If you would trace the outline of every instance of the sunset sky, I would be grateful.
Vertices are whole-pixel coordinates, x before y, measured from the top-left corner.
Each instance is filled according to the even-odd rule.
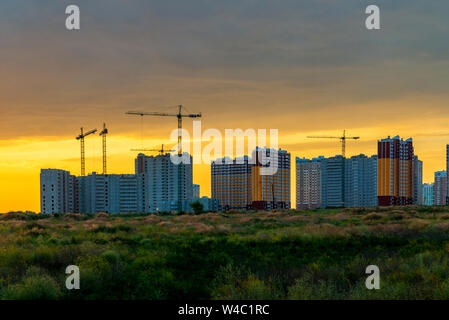
[[[15,210],[39,211],[39,168],[59,168],[80,174],[79,143],[75,138],[81,127],[100,129],[104,121],[108,126],[108,173],[133,173],[135,155],[130,148],[170,144],[169,135],[176,126],[176,118],[146,117],[141,124],[138,117],[126,116],[124,112],[131,110],[175,112],[167,106],[182,104],[193,112],[203,112],[202,128],[279,129],[279,147],[292,152],[292,182],[294,178],[294,157],[332,156],[341,152],[339,141],[307,139],[308,135],[340,135],[345,128],[348,134],[360,136],[361,140],[347,142],[347,156],[363,153],[369,155],[377,153],[377,139],[397,135],[414,138],[415,152],[424,163],[424,182],[433,182],[433,171],[445,169],[445,146],[449,141],[449,26],[449,2],[445,0],[346,1],[324,0],[157,0],[98,0],[94,1],[2,0],[0,4],[0,212]],[[86,170],[101,172],[101,138],[97,135],[86,138]],[[81,9],[81,31],[65,30],[65,7],[76,3]],[[365,8],[372,3],[381,8],[381,31],[368,31],[365,27]],[[210,195],[210,166],[194,166],[194,183],[201,184],[201,195]],[[191,130],[192,120],[185,120],[185,129]],[[296,191],[292,183],[292,201]]]

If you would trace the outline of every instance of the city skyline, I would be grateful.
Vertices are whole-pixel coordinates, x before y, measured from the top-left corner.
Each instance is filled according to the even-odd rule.
[[[419,205],[426,201],[423,197],[422,162],[414,152],[412,138],[404,139],[398,136],[388,137],[378,141],[378,154],[368,157],[363,154],[346,158],[340,155],[328,158],[322,156],[312,159],[296,158],[296,196],[298,209]],[[192,157],[184,151],[183,157],[188,161],[181,166],[175,165],[171,153],[161,153],[156,156],[147,156],[140,153],[135,160],[135,174],[93,174],[77,176],[60,169],[42,169],[40,183],[42,213],[65,213],[70,212],[93,213],[103,212],[112,213],[185,211],[190,210],[188,203],[201,197],[198,193],[194,198],[194,186],[192,176]],[[283,149],[262,148],[256,146],[250,154],[232,159],[228,157],[215,159],[211,163],[211,177],[212,193],[210,198],[204,197],[200,199],[209,208],[214,207],[218,210],[245,210],[249,209],[270,210],[280,208],[291,209],[291,154]],[[435,204],[440,205],[446,203],[446,172],[435,172]],[[443,178],[437,180],[438,175]]]
[[[101,174],[102,157],[101,159],[101,141],[94,142],[99,139],[90,138],[86,143],[87,158],[86,161],[87,173],[95,172]],[[210,164],[205,164],[197,165],[193,164],[194,169],[193,178],[194,183],[201,185],[201,196],[210,196]],[[129,171],[121,171],[116,169],[117,167],[117,154],[112,149],[115,144],[111,142],[112,146],[108,145],[108,149],[111,155],[108,154],[108,163],[109,173],[114,174],[127,174],[133,172],[134,168],[134,163],[133,159],[134,153],[137,157],[137,152],[132,152],[128,151],[124,156],[125,160],[130,162]],[[69,142],[74,144],[73,149],[76,149],[74,153],[74,158],[70,160],[74,164],[68,165],[65,159],[58,159],[53,162],[63,165],[59,167],[54,165],[45,166],[42,168],[56,168],[70,171],[72,174],[79,175],[79,143],[73,139]],[[295,174],[293,174],[294,168],[292,168],[291,181],[292,207],[296,207],[296,201],[295,197],[296,189]],[[324,152],[318,152],[318,154],[313,154],[310,158],[321,156],[330,157],[338,155],[338,151],[333,154],[331,149],[328,153]],[[434,171],[429,173],[424,169],[423,173],[431,176],[429,180],[424,179],[423,183],[432,183],[434,180]],[[90,144],[95,144],[96,150],[93,152],[97,153],[97,157],[89,157],[89,150],[95,149]],[[332,144],[333,148],[338,150],[341,148],[338,141],[324,144]],[[307,158],[306,153],[296,154],[292,152],[292,160],[299,156]],[[354,143],[350,143],[347,158],[353,157],[352,146]],[[26,208],[20,209],[2,210],[7,211],[22,210],[39,211],[38,209]],[[441,156],[440,162],[446,162],[445,156]],[[370,155],[370,153],[363,152],[353,155],[365,154]],[[123,160],[119,160],[121,168],[123,166]],[[114,141],[112,134],[108,139]],[[91,170],[93,163],[96,169]],[[440,148],[444,151],[440,152],[445,155],[444,148]],[[37,199],[37,205],[39,208],[39,199]],[[39,176],[35,181],[39,182]],[[38,198],[40,192],[36,192]],[[378,154],[375,151],[372,155]],[[443,168],[436,171],[445,170]],[[426,162],[423,167],[426,168]],[[416,144],[415,139],[413,144]]]
[[[211,196],[210,164],[193,164],[193,182],[201,186],[201,196]],[[102,159],[101,148],[101,141],[94,142],[101,139],[93,137],[86,142],[86,151],[94,149],[90,144],[95,144],[97,156],[93,157],[86,156],[86,165],[88,175],[94,172],[101,174]],[[116,164],[118,159],[113,159],[113,157],[117,157],[117,153],[110,149],[114,148],[108,144],[108,149],[112,155],[108,154],[108,166],[111,170],[107,169],[109,174],[131,174],[134,169],[133,155],[137,156],[137,152],[133,152],[127,151],[127,155],[128,159],[125,161],[130,161],[130,171],[120,171],[116,169]],[[73,164],[67,166],[67,162],[63,159],[56,160],[55,163],[59,163],[66,166],[64,167],[50,166],[42,168],[55,168],[69,171],[73,174],[78,175],[80,170],[79,148],[79,143],[72,138],[71,144],[75,144],[76,153],[71,161]],[[296,207],[296,175],[292,166],[290,179],[291,187],[291,198],[292,208]],[[324,152],[320,152],[309,157],[314,158],[320,156],[331,157],[339,155],[338,151],[333,154],[331,150],[328,153]],[[358,142],[349,144],[347,158],[364,154],[370,155],[370,153],[361,153],[352,155],[352,145]],[[427,180],[423,179],[423,183],[433,183],[435,172],[444,170],[444,168],[429,173],[431,179]],[[328,149],[334,148],[338,150],[342,147],[338,141],[328,143],[324,143],[334,145]],[[18,211],[26,211],[26,210],[38,212],[38,209],[24,208],[22,209],[3,210],[4,212],[17,210]],[[306,153],[296,154],[291,152],[293,160],[298,157],[307,158]],[[445,146],[441,153],[445,155],[439,161],[446,163],[445,152]],[[108,141],[113,140],[113,136],[109,136]],[[123,160],[120,160],[120,166],[123,167]],[[93,163],[96,169],[90,170]],[[425,177],[426,170],[424,168],[423,173],[423,177]],[[235,155],[226,155],[226,157],[235,157]],[[37,199],[37,205],[39,208],[39,199]],[[422,166],[426,169],[426,163]],[[38,198],[40,192],[36,192]],[[373,151],[372,155],[378,154]],[[195,171],[199,169],[201,173]],[[278,145],[282,146],[282,142]],[[39,177],[35,180],[39,181]],[[205,143],[203,140],[203,147]],[[412,141],[416,144],[415,140]],[[112,162],[112,166],[109,165]]]
[[[234,0],[223,2],[185,1],[175,0],[170,2],[133,0],[126,4],[118,0],[77,1],[81,9],[81,30],[69,33],[64,26],[66,4],[47,0],[36,2],[17,0],[0,3],[0,37],[2,41],[1,60],[0,97],[0,155],[0,212],[19,210],[39,211],[39,168],[63,168],[79,174],[79,145],[74,139],[80,127],[100,129],[103,122],[108,123],[108,172],[117,174],[132,172],[134,155],[128,149],[154,146],[168,142],[169,133],[176,127],[175,119],[144,119],[142,144],[139,119],[123,116],[127,110],[167,111],[163,106],[183,104],[194,112],[202,112],[204,129],[215,128],[223,132],[225,128],[279,128],[279,147],[290,152],[293,158],[333,157],[341,152],[338,141],[309,141],[307,135],[340,135],[343,129],[362,138],[358,141],[348,141],[347,156],[376,154],[376,140],[388,136],[413,137],[415,151],[424,164],[424,182],[432,182],[435,171],[446,170],[445,146],[449,141],[449,116],[445,115],[449,93],[449,52],[447,15],[449,3],[443,0],[433,1],[431,5],[421,1],[376,1],[382,10],[382,30],[367,31],[364,24],[366,5],[354,0],[343,3],[332,1],[267,1]],[[102,172],[100,136],[86,138],[86,172]],[[210,195],[210,166],[194,165],[193,182],[201,185],[201,195]],[[295,206],[295,175],[291,174],[292,205]],[[191,124],[186,121],[185,128],[191,130]]]

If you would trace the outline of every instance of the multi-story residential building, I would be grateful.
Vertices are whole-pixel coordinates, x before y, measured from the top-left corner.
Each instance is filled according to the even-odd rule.
[[[178,209],[179,193],[182,205],[193,198],[192,167],[192,161],[188,164],[177,165],[172,162],[169,154],[151,157],[140,154],[135,161],[136,169],[136,174],[98,174],[94,172],[87,176],[74,177],[67,171],[52,169],[42,169],[41,174],[41,213],[63,213],[70,212],[93,213],[103,212],[112,213],[145,212],[155,212],[168,203],[174,204]],[[177,180],[180,174],[182,179]]]
[[[328,158],[321,157],[310,160],[297,158],[297,190],[296,195],[298,208],[335,207],[364,207],[377,205],[377,155],[369,157],[362,154],[346,159],[339,155],[334,157]],[[319,194],[320,203],[318,206],[316,198]]]
[[[430,206],[434,205],[434,184],[432,183],[430,184],[424,184],[423,187],[423,197],[422,201],[423,205]]]
[[[434,173],[434,205],[446,205],[447,189],[448,180],[447,177],[447,172],[445,171],[438,171]]]
[[[228,158],[222,158],[211,162],[211,197],[218,200],[220,204],[220,208],[224,210],[235,209],[250,209],[252,204],[251,179],[251,167],[250,158],[247,156],[232,159]]]
[[[377,206],[377,156],[375,155],[368,157],[362,154],[361,155],[355,156],[345,160],[344,175],[344,207],[372,207]]]
[[[113,214],[118,213],[142,212],[142,209],[139,205],[139,191],[141,188],[141,183],[138,175],[132,174],[107,174],[105,175],[94,172],[88,176],[78,177],[79,203],[79,211],[83,213],[95,213],[104,212]]]
[[[200,198],[200,185],[196,184],[193,184],[193,198]]]
[[[303,158],[296,158],[296,203],[297,209],[313,209],[321,207],[321,161],[325,158],[321,156],[311,160]]]
[[[449,172],[449,144],[447,144],[446,147],[446,172]],[[449,204],[449,184],[447,184],[446,195],[446,199],[445,204]]]
[[[251,169],[252,209],[260,209],[291,208],[291,179],[291,154],[284,150],[277,150],[257,147],[252,153],[253,165]],[[267,168],[274,168],[272,170]]]
[[[413,180],[413,164],[414,152],[412,139],[410,138],[405,141],[398,136],[378,141],[378,205],[382,206],[403,205],[408,205],[413,204],[414,193]]]
[[[321,160],[321,174],[322,178],[321,183],[321,206],[324,208],[340,207],[344,207],[344,201],[345,197],[344,192],[344,171],[345,159],[340,155],[336,155],[338,156],[327,158]]]
[[[421,205],[424,203],[422,202],[423,196],[423,162],[417,158],[419,157],[414,155],[413,160],[413,186],[414,190],[413,197],[413,203],[416,205]]]
[[[141,175],[142,185],[142,195],[140,199],[141,203],[140,206],[144,212],[160,212],[167,202],[182,206],[183,201],[192,199],[193,195],[193,180],[192,157],[185,153],[183,157],[190,157],[190,163],[173,164],[170,154],[159,155],[155,156],[147,156],[143,154],[139,154],[135,161],[135,168],[136,174]]]
[[[211,163],[211,188],[212,198],[219,200],[220,208],[224,210],[235,209],[247,209],[251,208],[260,209],[285,208],[290,208],[291,204],[290,191],[290,154],[283,150],[275,150],[264,148],[256,148],[252,154],[252,158],[246,156],[233,159],[227,158],[218,159]],[[272,173],[269,168],[275,168]]]
[[[40,178],[40,189],[41,213],[46,214],[62,213],[75,212],[75,199],[77,198],[75,184],[75,176],[72,175],[67,171],[56,169],[41,169]]]

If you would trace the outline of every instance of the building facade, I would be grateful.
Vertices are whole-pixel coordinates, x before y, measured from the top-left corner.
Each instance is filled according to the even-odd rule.
[[[152,157],[139,154],[135,162],[136,174],[98,174],[94,172],[86,176],[74,177],[67,171],[55,169],[42,169],[40,178],[41,190],[41,213],[65,213],[69,212],[92,213],[104,212],[109,213],[156,212],[169,203],[174,204],[178,208],[179,201],[178,194],[182,205],[193,198],[192,167],[192,161],[188,164],[177,165],[172,162],[169,154]]]
[[[447,180],[447,172],[445,171],[438,171],[434,173],[434,205],[445,205],[446,203],[448,178]]]
[[[429,206],[433,206],[434,204],[434,183],[430,183],[432,184],[424,184],[423,187],[423,199],[422,201],[423,205]]]
[[[447,144],[446,147],[446,172],[449,172],[449,144]],[[446,195],[446,199],[445,204],[449,204],[449,184],[447,184]]]
[[[323,159],[321,162],[321,172],[322,178],[321,199],[323,208],[336,208],[345,206],[344,201],[345,197],[344,190],[344,173],[345,159],[340,155],[336,155],[338,156]]]
[[[398,136],[378,141],[378,206],[408,205],[413,204],[414,194],[414,188],[413,183],[414,177],[413,172],[414,154],[413,143],[411,137],[405,141]]]
[[[414,194],[413,192],[414,198],[413,203],[416,205],[422,205],[423,203],[423,163],[422,161],[418,159],[418,156],[414,156],[413,163],[413,182]]]
[[[40,178],[40,193],[41,213],[45,214],[66,213],[75,211],[75,202],[77,198],[76,189],[76,177],[72,175],[68,171],[56,169],[41,169]]]
[[[368,157],[362,154],[346,159],[339,155],[328,158],[321,157],[310,160],[297,158],[296,197],[298,209],[311,209],[319,207],[326,208],[349,207],[368,207],[377,205],[377,156],[375,155]]]
[[[284,150],[277,150],[265,148],[256,148],[252,154],[253,164],[251,169],[252,208],[255,209],[267,210],[279,208],[291,209],[291,154]]]
[[[350,157],[352,158],[345,159],[344,176],[344,207],[373,207],[377,206],[377,162],[378,160],[376,155],[369,157],[362,154],[361,155]]]
[[[296,203],[297,209],[315,209],[321,207],[321,161],[325,158],[321,156],[322,157],[315,158],[311,160],[303,158],[303,159],[296,157]]]
[[[193,195],[193,179],[192,158],[189,154],[184,154],[185,157],[190,157],[190,164],[174,164],[170,154],[151,156],[147,156],[143,154],[139,154],[135,161],[135,171],[137,175],[141,175],[142,187],[141,196],[139,200],[141,201],[140,206],[144,212],[153,212],[164,211],[167,202],[182,206],[183,201],[192,199]]]
[[[77,177],[78,184],[79,196],[78,204],[79,208],[78,212],[85,213],[97,213],[102,212],[114,214],[121,213],[129,213],[140,212],[143,210],[139,205],[139,192],[141,189],[141,183],[138,175],[132,174],[98,174],[95,171],[87,176]]]
[[[264,148],[257,148],[252,153],[252,157],[246,156],[233,159],[227,158],[222,158],[211,162],[211,190],[212,198],[218,200],[220,205],[220,210],[239,209],[259,209],[290,208],[291,204],[290,187],[290,174],[291,166],[290,154],[283,150],[276,150]],[[277,168],[271,172],[270,168]]]
[[[227,158],[216,159],[218,160],[211,162],[211,198],[219,200],[221,210],[238,209],[247,209],[251,208],[252,201],[251,174],[251,165],[249,156],[245,156],[233,159]]]

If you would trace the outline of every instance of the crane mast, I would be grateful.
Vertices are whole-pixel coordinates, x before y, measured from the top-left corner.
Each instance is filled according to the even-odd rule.
[[[102,135],[102,151],[103,169],[103,174],[107,174],[107,156],[106,141],[106,137],[108,133],[108,130],[105,123],[103,123],[103,129],[99,134],[101,137]]]
[[[78,140],[80,140],[81,150],[81,176],[85,176],[85,140],[84,142],[85,137],[94,133],[98,130],[96,129],[94,129],[89,131],[85,133],[83,127],[81,127],[81,133],[75,138]]]

